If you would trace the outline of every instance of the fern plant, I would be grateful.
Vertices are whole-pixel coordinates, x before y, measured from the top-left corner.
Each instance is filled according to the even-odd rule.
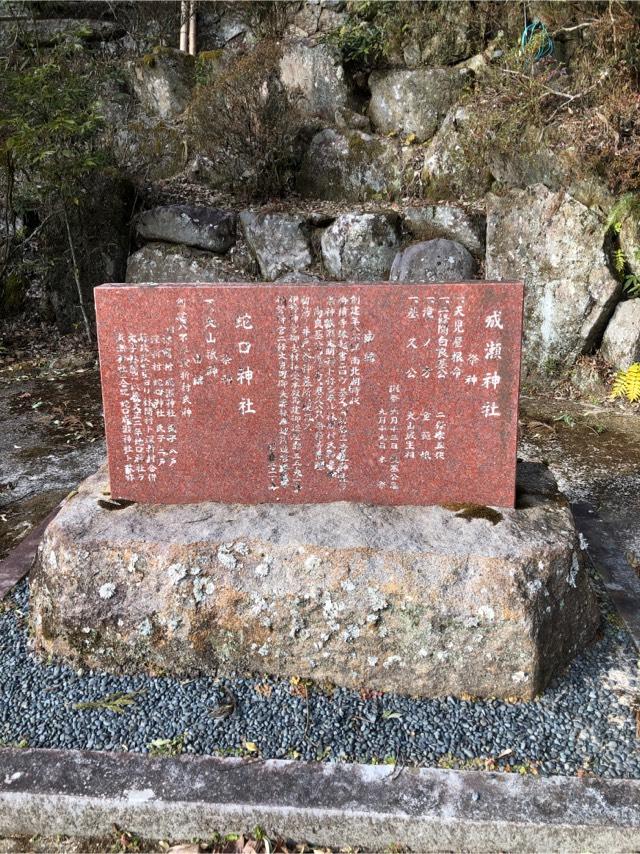
[[[614,380],[611,394],[611,398],[625,397],[631,402],[635,402],[640,400],[640,362],[636,362],[631,365],[625,370],[618,371]]]
[[[118,692],[106,696],[94,701],[86,701],[77,703],[72,706],[76,710],[106,710],[118,714],[123,713],[127,708],[135,703],[135,699],[137,695],[144,693],[144,689],[128,693]]]
[[[636,245],[630,259],[621,247],[614,248],[612,254],[612,261],[615,271],[621,279],[625,293],[633,297],[640,296],[640,275],[631,269],[631,265],[640,264],[640,249]],[[636,193],[626,193],[617,201],[612,210],[607,221],[607,228],[613,237],[617,240],[622,230],[624,221],[629,218],[640,223],[640,196]]]

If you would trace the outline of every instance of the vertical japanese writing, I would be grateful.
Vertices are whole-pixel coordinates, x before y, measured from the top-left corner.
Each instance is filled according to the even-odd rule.
[[[491,497],[497,489],[490,475],[502,448],[514,448],[514,401],[516,397],[521,288],[493,284],[375,284],[364,285],[161,285],[154,289],[153,312],[147,294],[140,297],[145,309],[136,308],[129,286],[118,326],[102,327],[101,349],[113,360],[103,373],[112,384],[108,430],[112,478],[131,485],[130,494],[137,501],[150,494],[184,498],[183,483],[229,484],[229,500],[241,500],[244,471],[258,473],[247,492],[258,500],[299,501],[325,499],[367,500],[367,494],[388,503],[419,502],[447,484],[453,496],[469,480],[492,484],[480,498]]]
[[[449,297],[438,297],[437,322],[437,359],[436,363],[437,367],[437,379],[441,381],[447,378],[449,371],[449,321],[450,317],[449,304]]]
[[[494,310],[485,316],[484,323],[487,334],[487,339],[485,343],[484,358],[486,363],[484,375],[482,379],[482,389],[486,390],[485,399],[481,407],[481,412],[484,418],[498,418],[502,415],[495,397],[498,386],[501,381],[501,375],[499,369],[502,358],[502,340],[501,333],[503,329],[502,311]]]
[[[124,464],[123,474],[126,482],[143,481],[154,483],[157,479],[160,466],[176,464],[177,451],[175,447],[167,448],[168,438],[176,436],[175,389],[173,376],[165,376],[173,370],[171,336],[125,333],[116,333],[116,367],[118,375],[120,418]]]
[[[352,294],[331,294],[324,297],[321,292],[313,297],[296,295],[276,297],[276,346],[278,357],[279,441],[270,447],[269,472],[271,490],[289,487],[298,492],[304,488],[304,466],[310,461],[314,471],[323,473],[337,482],[340,489],[346,489],[349,479],[350,411],[361,403],[363,365],[375,365],[374,332],[361,330],[361,296]],[[276,464],[284,476],[273,482]],[[305,454],[305,447],[311,455],[311,461]]]

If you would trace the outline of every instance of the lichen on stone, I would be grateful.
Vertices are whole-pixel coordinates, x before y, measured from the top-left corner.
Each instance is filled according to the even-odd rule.
[[[271,556],[267,556],[255,567],[254,571],[256,575],[263,578],[266,577],[269,573],[273,563],[273,559]]]
[[[172,563],[167,569],[167,573],[173,585],[175,585],[185,578],[187,573],[187,568],[183,564],[179,563]]]
[[[115,594],[116,590],[116,585],[111,582],[107,582],[100,587],[98,593],[99,597],[104,600],[108,600],[112,598]]]
[[[227,569],[232,570],[237,569],[238,561],[234,555],[232,549],[233,549],[233,545],[224,544],[219,547],[217,551],[217,559],[219,563]]]
[[[368,591],[371,607],[373,611],[382,611],[388,607],[388,601],[378,589],[369,586]]]
[[[152,623],[149,617],[147,617],[138,625],[138,632],[141,636],[146,637],[150,636],[152,632],[153,628]]]
[[[572,559],[571,569],[567,578],[567,582],[571,587],[576,588],[576,583],[577,577],[580,570],[580,566],[577,555],[578,554],[574,553]]]
[[[247,544],[240,541],[233,544],[233,551],[237,554],[242,556],[246,556],[249,554],[250,550]]]
[[[212,580],[205,577],[198,576],[193,579],[193,596],[196,603],[199,604],[203,602],[206,598],[215,592],[215,585]]]

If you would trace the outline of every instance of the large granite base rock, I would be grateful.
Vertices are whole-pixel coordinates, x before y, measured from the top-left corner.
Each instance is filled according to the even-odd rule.
[[[46,532],[32,577],[32,625],[37,649],[94,668],[131,672],[142,669],[177,675],[247,671],[311,678],[343,685],[423,696],[460,695],[532,698],[594,635],[599,615],[578,548],[571,511],[549,477],[528,464],[516,511],[472,507],[379,507],[344,502],[318,505],[231,505],[215,503],[175,506],[110,504],[105,470],[88,479],[66,502]]]

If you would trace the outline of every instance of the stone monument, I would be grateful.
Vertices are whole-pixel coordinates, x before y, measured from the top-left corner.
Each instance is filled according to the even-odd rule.
[[[514,506],[518,392],[523,288],[521,284],[412,285],[383,283],[371,285],[106,285],[95,291],[111,488],[112,496],[142,502],[183,503],[200,501],[309,503],[342,500],[386,504],[432,504],[447,501]]]
[[[32,583],[32,616],[37,648],[107,670],[149,669],[178,674],[253,671],[419,695],[534,696],[595,633],[599,615],[579,551],[571,510],[546,471],[529,463],[516,466],[517,416],[523,287],[520,283],[473,282],[457,284],[281,284],[104,285],[95,291],[109,465],[72,494],[47,530]]]

